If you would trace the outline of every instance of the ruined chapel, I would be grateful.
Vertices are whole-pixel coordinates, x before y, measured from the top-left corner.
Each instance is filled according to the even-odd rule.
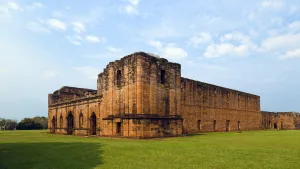
[[[64,86],[52,94],[48,94],[48,124],[50,133],[77,135],[117,136],[121,137],[144,138],[175,136],[180,136],[184,134],[200,132],[225,131],[254,130],[258,130],[270,128],[285,129],[300,129],[300,117],[299,113],[288,112],[284,113],[266,112],[261,112],[260,107],[260,97],[256,95],[243,92],[218,86],[181,77],[181,65],[159,57],[155,55],[142,52],[136,52],[108,64],[101,74],[98,75],[97,84],[97,90]]]

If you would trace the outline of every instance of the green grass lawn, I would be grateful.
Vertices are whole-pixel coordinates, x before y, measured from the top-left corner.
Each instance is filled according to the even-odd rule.
[[[76,136],[59,135],[49,134],[44,131],[0,131],[0,168],[31,169],[62,168],[70,169],[79,168],[89,169],[94,168],[152,168],[156,169],[161,168],[165,169],[170,168],[248,168],[276,168],[281,169],[290,168],[295,169],[300,168],[300,131],[251,131],[239,133],[235,132],[223,133],[205,133],[183,137],[148,140],[133,140],[110,138],[87,138]]]

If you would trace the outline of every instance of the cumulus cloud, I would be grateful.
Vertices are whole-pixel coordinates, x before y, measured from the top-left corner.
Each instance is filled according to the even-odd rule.
[[[297,50],[292,50],[287,52],[283,55],[279,56],[280,59],[287,59],[300,58],[300,49],[295,49]]]
[[[122,48],[117,48],[110,46],[106,48],[108,49],[107,50],[114,53],[121,53],[122,52]]]
[[[84,39],[84,38],[78,35],[74,35],[72,36],[67,36],[67,40],[71,43],[75,45],[81,45]]]
[[[32,4],[27,6],[27,9],[32,10],[41,8],[45,8],[46,7],[43,3],[37,2],[33,2]]]
[[[265,8],[269,8],[275,10],[279,10],[283,8],[284,6],[284,2],[280,0],[266,0],[262,2],[261,5],[261,6]]]
[[[148,43],[149,45],[154,47],[159,50],[161,50],[163,46],[162,42],[161,42],[157,40],[150,40]]]
[[[289,24],[288,28],[287,33],[277,34],[273,36],[267,38],[262,41],[261,47],[261,51],[277,56],[280,59],[288,59],[299,58],[300,56],[300,33],[297,33],[298,30],[300,25],[298,21]]]
[[[43,33],[50,33],[51,31],[39,22],[30,22],[27,24],[27,28],[32,31],[34,32]]]
[[[212,41],[212,37],[209,33],[205,32],[202,32],[197,35],[189,39],[191,40],[189,41],[194,47],[198,47],[199,44],[203,44],[208,43]]]
[[[91,43],[102,43],[106,42],[106,39],[101,37],[99,37],[92,35],[87,35],[89,36],[85,36],[85,40]]]
[[[132,5],[136,5],[135,6],[139,4],[139,0],[129,0],[129,1]]]
[[[299,33],[295,34],[291,33],[286,33],[288,34],[282,34],[275,36],[270,37],[263,40],[262,45],[262,49],[266,51],[285,51],[297,48],[298,47],[300,47],[300,35]]]
[[[22,9],[17,3],[13,2],[8,2],[8,7],[14,10],[22,10]]]
[[[83,23],[79,22],[72,22],[73,30],[75,33],[81,33],[85,32],[85,27]]]
[[[188,53],[183,49],[179,47],[174,43],[163,44],[162,42],[156,40],[152,40],[148,42],[149,45],[157,49],[163,57],[174,60],[178,60],[186,58],[188,55]]]
[[[102,43],[106,42],[105,38],[99,37],[93,35],[83,36],[79,34],[76,34],[72,36],[68,36],[66,37],[69,42],[75,45],[80,45],[84,42],[93,43]]]
[[[213,44],[208,46],[205,51],[203,56],[206,58],[215,58],[223,56],[229,56],[233,55],[238,56],[242,56],[246,54],[247,52],[248,51],[246,46],[244,45],[240,45],[236,46],[232,44],[228,43],[222,43],[220,44]]]
[[[46,20],[48,21],[46,22],[48,26],[52,29],[56,30],[65,31],[67,28],[66,24],[63,22],[57,19],[48,19],[50,20]]]
[[[188,54],[184,49],[177,47],[175,43],[170,43],[168,44],[164,47],[162,51],[162,55],[166,57],[166,58],[175,59],[173,60],[178,60],[186,58],[188,55]]]
[[[125,13],[131,15],[138,15],[139,13],[137,8],[139,3],[139,0],[128,0],[128,4],[127,5],[123,5],[119,7],[119,11],[123,13]]]
[[[226,56],[245,56],[249,54],[249,53],[258,49],[257,45],[253,43],[249,37],[239,32],[234,32],[232,33],[227,33],[220,37],[220,43],[215,43],[208,45],[204,52],[203,57],[208,58],[216,58]]]

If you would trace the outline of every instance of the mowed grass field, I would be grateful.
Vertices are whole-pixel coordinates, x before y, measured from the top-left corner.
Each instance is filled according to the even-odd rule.
[[[140,169],[145,168],[163,169],[174,168],[226,168],[230,169],[237,168],[248,168],[262,169],[260,168],[296,169],[300,168],[300,131],[290,131],[271,130],[267,131],[250,131],[239,133],[235,132],[219,133],[203,133],[184,137],[146,140],[136,140],[109,138],[91,137],[88,138],[76,136],[59,135],[49,134],[45,131],[0,131],[0,168],[27,169],[36,169],[59,168],[71,169],[78,168],[86,169],[99,168],[136,168]]]

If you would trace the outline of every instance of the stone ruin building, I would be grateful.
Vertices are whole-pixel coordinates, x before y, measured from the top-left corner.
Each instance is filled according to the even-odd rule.
[[[293,129],[300,128],[300,115],[297,113],[285,113],[261,112],[260,107],[260,97],[255,95],[210,84],[181,77],[181,65],[153,55],[142,52],[137,52],[124,57],[119,60],[109,63],[103,71],[98,75],[97,86],[97,90],[64,86],[48,96],[48,124],[50,133],[78,135],[117,136],[122,137],[145,138],[175,136],[180,136],[184,134],[200,132],[227,131],[257,130],[273,128],[288,129]]]

